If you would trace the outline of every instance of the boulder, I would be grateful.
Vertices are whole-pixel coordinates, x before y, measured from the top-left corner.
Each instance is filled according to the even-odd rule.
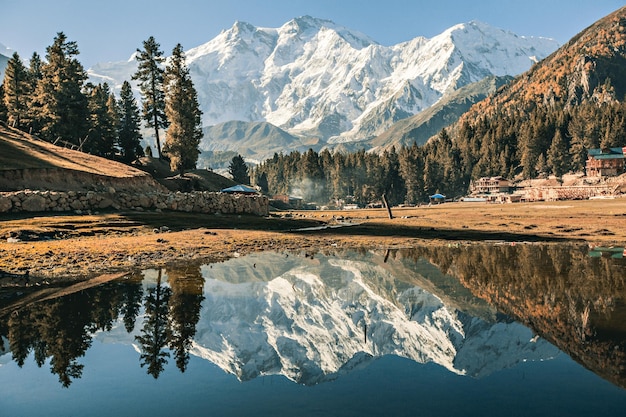
[[[45,211],[46,207],[46,199],[42,196],[38,194],[30,194],[22,203],[22,210],[29,212],[38,212]]]
[[[0,196],[0,213],[8,212],[12,207],[13,205],[11,199],[7,197]]]

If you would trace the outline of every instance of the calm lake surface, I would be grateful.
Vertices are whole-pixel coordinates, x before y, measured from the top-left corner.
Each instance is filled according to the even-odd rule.
[[[626,404],[626,260],[620,251],[576,245],[477,244],[354,252],[329,251],[293,253],[265,252],[210,265],[189,265],[179,269],[147,270],[122,280],[87,289],[44,289],[3,290],[0,294],[0,416],[292,416],[593,416],[623,416]]]

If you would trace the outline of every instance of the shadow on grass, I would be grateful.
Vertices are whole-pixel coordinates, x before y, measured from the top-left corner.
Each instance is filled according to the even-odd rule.
[[[342,227],[331,227],[314,230],[298,230],[310,228],[320,228],[328,224],[320,220],[308,219],[273,217],[269,218],[251,215],[230,215],[198,214],[175,212],[156,213],[152,212],[132,212],[123,214],[125,218],[155,228],[166,226],[173,231],[192,229],[201,227],[215,229],[235,229],[257,231],[272,231],[306,235],[381,237],[416,238],[429,240],[472,241],[510,241],[519,242],[523,241],[534,242],[570,242],[578,239],[531,234],[495,231],[491,232],[487,231],[467,229],[453,229],[421,227],[415,227],[374,222]]]
[[[173,231],[179,231],[199,228],[220,229],[234,229],[260,231],[288,231],[301,228],[316,227],[326,223],[310,219],[285,218],[277,217],[267,217],[245,214],[240,214],[224,215],[193,213],[175,212],[126,212],[121,215],[134,223],[139,223],[154,228],[158,228],[166,226]]]
[[[266,217],[251,215],[220,215],[177,212],[130,211],[126,212],[113,212],[115,216],[96,220],[67,213],[46,213],[43,218],[56,219],[50,222],[40,219],[35,221],[33,214],[4,215],[1,219],[19,221],[19,226],[13,224],[12,228],[29,229],[36,225],[42,225],[49,229],[48,234],[54,234],[58,229],[66,234],[103,234],[110,230],[121,232],[139,227],[158,229],[165,227],[172,231],[190,230],[199,228],[281,232],[293,234],[327,236],[391,237],[457,241],[565,242],[580,241],[584,240],[571,237],[561,237],[529,233],[514,233],[503,231],[487,231],[462,228],[454,229],[371,222],[367,223],[340,227],[331,227],[324,221],[313,219],[281,217],[276,216]],[[28,218],[33,220],[32,225]]]
[[[578,239],[549,236],[545,236],[534,234],[515,233],[496,231],[491,232],[487,231],[467,229],[452,229],[429,227],[414,227],[403,225],[394,225],[378,223],[369,223],[365,224],[336,228],[329,228],[321,230],[311,231],[301,231],[295,230],[291,233],[308,234],[318,234],[342,236],[383,237],[414,238],[429,240],[472,241],[496,241],[519,242],[571,242]]]

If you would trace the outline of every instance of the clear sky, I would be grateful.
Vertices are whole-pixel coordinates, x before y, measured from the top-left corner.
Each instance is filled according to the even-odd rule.
[[[34,51],[45,57],[45,49],[52,43],[57,32],[64,32],[68,40],[77,42],[80,53],[78,59],[87,68],[98,62],[126,60],[150,36],[154,36],[167,56],[178,42],[186,50],[209,41],[222,31],[231,27],[236,20],[244,21],[259,27],[279,27],[293,18],[305,15],[332,20],[336,23],[364,33],[383,45],[391,45],[420,36],[431,37],[456,24],[477,20],[525,36],[539,36],[552,38],[563,44],[590,24],[623,6],[625,0],[363,0],[169,0],[0,0],[0,43],[16,51],[27,61]]]

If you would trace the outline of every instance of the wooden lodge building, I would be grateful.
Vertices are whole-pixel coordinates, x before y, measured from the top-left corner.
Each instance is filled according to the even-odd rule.
[[[626,172],[626,147],[622,148],[594,149],[588,150],[588,158],[586,162],[586,175],[589,177],[598,177],[617,176]]]
[[[475,181],[470,184],[470,196],[464,198],[463,201],[482,201],[494,203],[515,202],[521,201],[521,195],[512,193],[515,188],[510,182],[510,181],[501,176],[497,176],[495,177],[483,177]]]
[[[489,195],[504,193],[509,193],[511,188],[510,182],[506,179],[500,176],[495,177],[483,177],[475,181],[474,180],[470,186],[471,194],[491,194]]]

